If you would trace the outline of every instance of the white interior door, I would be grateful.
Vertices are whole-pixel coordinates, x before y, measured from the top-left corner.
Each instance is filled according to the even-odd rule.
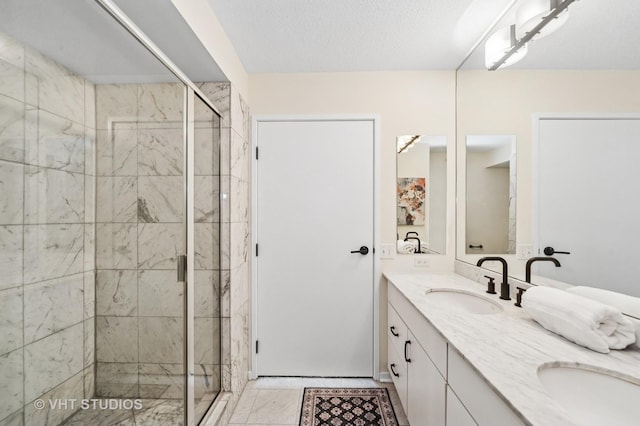
[[[260,121],[257,126],[259,157],[257,164],[257,242],[259,246],[257,261],[257,333],[259,344],[257,372],[261,376],[371,377],[373,373],[374,296],[373,291],[374,193],[374,120],[337,121],[309,120],[305,121]],[[351,253],[362,246],[368,247],[369,254]]]
[[[571,255],[561,254],[556,255],[563,266],[557,268],[550,264],[538,263],[538,274],[572,284],[600,287],[604,285],[610,290],[637,295],[636,280],[629,278],[640,276],[640,264],[637,259],[637,237],[640,233],[640,202],[637,196],[640,185],[640,119],[545,119],[539,122],[538,159],[538,245],[542,256],[543,247],[550,246],[559,251],[569,251]]]

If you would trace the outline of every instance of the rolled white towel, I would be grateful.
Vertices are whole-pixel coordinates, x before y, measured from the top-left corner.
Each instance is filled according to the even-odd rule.
[[[603,289],[585,286],[575,286],[567,289],[568,292],[592,299],[614,307],[618,309],[622,312],[640,319],[640,298]]]
[[[415,253],[416,249],[417,249],[417,245],[418,244],[413,241],[408,241],[398,240],[397,243],[397,248],[399,253],[404,254],[410,254]]]
[[[636,339],[635,346],[640,348],[640,298],[602,289],[585,286],[576,286],[567,289],[568,292],[592,299],[619,309],[621,312],[636,318],[628,318],[634,326],[636,334]]]
[[[549,287],[539,286],[530,288],[523,294],[522,307],[531,315],[533,319],[545,328],[562,336],[575,343],[601,353],[609,353],[611,349],[622,349],[635,342],[636,338],[633,324],[617,309],[599,302],[561,290]]]

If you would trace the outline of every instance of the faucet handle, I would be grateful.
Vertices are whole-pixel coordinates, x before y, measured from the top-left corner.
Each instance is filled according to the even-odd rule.
[[[488,278],[487,289],[486,293],[492,294],[496,294],[495,287],[495,278],[490,276],[486,276],[485,274],[485,278]]]
[[[513,304],[518,307],[522,307],[521,305],[522,297],[523,293],[527,290],[524,288],[520,287],[516,287],[517,289],[516,299],[516,303]]]

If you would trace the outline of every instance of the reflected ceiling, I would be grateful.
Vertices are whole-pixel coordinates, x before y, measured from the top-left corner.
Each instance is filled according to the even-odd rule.
[[[569,19],[565,25],[549,36],[529,43],[527,56],[519,62],[505,69],[603,69],[640,69],[640,0],[579,0],[569,6]],[[464,65],[463,69],[484,69],[484,49],[480,47]],[[496,29],[505,27],[514,22],[513,13],[508,13],[503,22],[497,25]]]

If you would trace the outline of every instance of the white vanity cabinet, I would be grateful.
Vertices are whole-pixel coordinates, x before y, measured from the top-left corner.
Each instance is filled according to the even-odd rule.
[[[525,424],[457,351],[449,345],[445,339],[395,286],[388,285],[388,368],[410,424],[414,426],[487,426],[504,425],[515,426]]]
[[[445,381],[427,354],[420,345],[414,335],[409,331],[408,358],[411,362],[407,362],[407,391],[408,409],[407,416],[411,425],[443,425],[445,421],[445,407],[446,385]]]
[[[448,357],[449,369],[448,381],[451,388],[472,417],[479,426],[502,425],[516,426],[526,424],[512,410],[493,390],[486,382],[462,357],[457,351],[449,347]]]
[[[477,424],[467,410],[463,404],[462,404],[449,385],[447,385],[446,417],[448,426],[477,426]]]
[[[397,390],[402,404],[411,425],[438,426],[445,424],[446,381],[443,373],[446,373],[446,341],[437,333],[411,304],[394,289],[390,285],[388,312],[388,367]],[[441,364],[439,369],[434,359]],[[430,348],[433,348],[433,360]]]

